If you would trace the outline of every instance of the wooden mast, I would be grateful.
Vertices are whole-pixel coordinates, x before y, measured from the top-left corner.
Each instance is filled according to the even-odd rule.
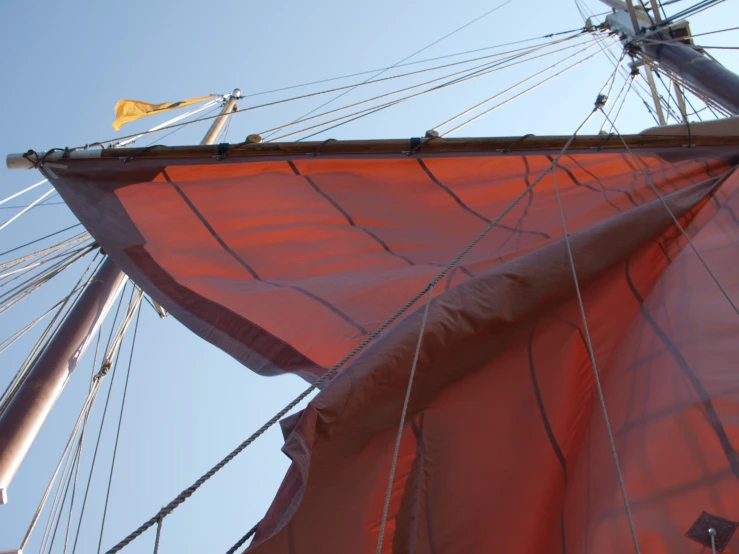
[[[7,503],[7,490],[10,484],[48,415],[96,332],[100,327],[115,298],[128,279],[108,256],[103,262],[39,357],[21,386],[0,416],[0,504]],[[220,118],[216,118],[202,142],[205,146],[213,143],[227,120],[227,114],[232,112],[236,101],[242,92],[237,88],[224,105]]]

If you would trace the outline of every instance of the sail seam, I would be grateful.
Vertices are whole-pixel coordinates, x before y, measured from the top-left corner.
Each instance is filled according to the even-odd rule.
[[[214,238],[229,255],[250,273],[255,280],[279,288],[288,288],[297,291],[319,303],[340,317],[346,322],[351,325],[363,335],[367,335],[367,330],[360,324],[352,319],[340,309],[321,297],[297,285],[287,285],[264,279],[245,261],[235,252],[231,249],[198,209],[177,183],[171,180],[166,171],[162,171],[162,175],[174,188],[192,211]]]

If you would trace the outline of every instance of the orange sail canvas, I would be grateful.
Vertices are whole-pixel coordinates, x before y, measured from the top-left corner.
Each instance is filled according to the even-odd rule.
[[[562,146],[508,152],[413,152],[232,157],[156,155],[66,161],[53,185],[114,261],[159,303],[192,330],[262,375],[294,373],[313,383],[420,290],[538,177],[542,179],[433,290],[391,492],[383,552],[625,552],[633,547],[568,258],[550,164]],[[738,299],[739,178],[734,172],[739,149],[728,146],[634,148],[634,158],[623,149],[572,148],[555,169],[595,359],[642,553],[695,552],[702,547],[684,535],[702,511],[739,521],[738,436],[737,315],[715,282]],[[418,303],[328,382],[304,411],[283,421],[286,453],[294,461],[249,550],[262,553],[375,552],[400,414],[423,317],[423,302]],[[711,277],[674,221],[673,214],[713,272]]]

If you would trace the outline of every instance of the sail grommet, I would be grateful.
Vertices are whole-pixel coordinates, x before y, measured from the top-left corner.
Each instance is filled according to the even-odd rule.
[[[692,525],[685,535],[686,537],[712,549],[714,553],[723,551],[731,540],[739,524],[721,517],[710,514],[704,511]]]

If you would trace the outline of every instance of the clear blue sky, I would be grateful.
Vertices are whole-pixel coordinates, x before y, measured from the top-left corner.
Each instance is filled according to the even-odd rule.
[[[43,0],[35,3],[3,2],[0,6],[0,41],[2,65],[0,153],[79,145],[117,136],[111,127],[114,103],[123,97],[159,102],[240,89],[246,94],[391,65],[494,7],[498,2],[475,0],[408,2],[381,0],[360,3],[337,0],[262,2],[228,1],[208,4],[189,0],[131,0],[126,3],[84,0],[65,3]],[[161,321],[147,305],[142,316],[102,548],[108,548],[148,518],[306,387],[299,378],[259,378],[223,353],[188,332],[171,317]],[[279,429],[274,427],[165,521],[161,552],[223,552],[264,514],[287,467]],[[613,67],[603,57],[597,59],[465,129],[462,135],[519,136],[527,133],[569,135],[592,107],[592,101]],[[9,491],[10,503],[0,507],[0,550],[16,548],[46,485],[87,390],[92,355],[89,351],[48,420]],[[526,66],[484,78],[439,96],[431,95],[336,129],[319,138],[382,138],[415,136],[533,72]],[[509,5],[422,53],[419,58],[439,56],[580,27],[583,23],[573,1],[513,0]],[[111,417],[106,426],[78,552],[95,552],[122,388],[122,371],[111,398]],[[76,222],[65,206],[54,204],[37,208],[0,233],[0,252]],[[291,120],[324,101],[316,100],[242,114],[234,119],[227,138],[232,142]],[[0,340],[20,327],[68,291],[79,272],[59,279],[0,319]],[[731,0],[691,20],[694,34],[723,28],[739,22],[737,0]],[[652,123],[638,98],[631,97],[619,121],[622,132],[637,132]],[[10,172],[0,167],[0,199],[40,179],[36,172]],[[4,387],[30,347],[30,341],[21,341],[0,357],[0,385]],[[85,480],[106,391],[104,387],[92,416],[81,474]],[[163,140],[168,144],[199,143],[206,125],[194,125]],[[152,552],[152,530],[128,547],[126,553]],[[737,45],[736,32],[706,37],[705,45]],[[739,56],[733,51],[714,51],[715,57],[739,71]],[[144,130],[165,117],[127,125],[120,134]],[[42,187],[9,205],[30,203],[46,188]],[[38,551],[45,518],[27,550]],[[283,98],[284,93],[243,100],[242,108],[258,100]],[[595,13],[606,11],[597,0],[586,0]],[[361,99],[365,93],[356,91],[341,100]],[[16,211],[0,210],[0,223]],[[63,551],[58,536],[54,552]],[[597,133],[599,122],[587,130]]]

